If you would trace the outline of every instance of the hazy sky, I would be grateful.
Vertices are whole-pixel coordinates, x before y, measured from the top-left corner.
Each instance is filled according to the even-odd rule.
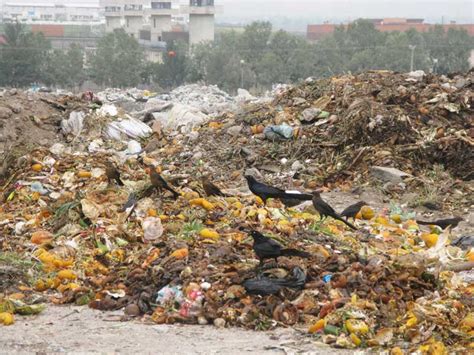
[[[223,18],[234,17],[275,17],[273,16],[312,18],[319,21],[338,19],[342,21],[365,17],[411,17],[424,18],[441,22],[443,15],[447,21],[454,20],[472,23],[474,18],[474,0],[353,0],[227,0],[216,0],[216,4],[223,4],[224,10]]]
[[[443,15],[445,21],[455,20],[459,22],[474,23],[474,0],[338,0],[215,0],[216,5],[222,5],[223,13],[219,15],[220,20],[241,21],[257,19],[267,19],[276,17],[294,19],[304,19],[311,22],[336,21],[347,21],[363,17],[411,17],[424,18],[431,22],[441,22]],[[68,3],[97,4],[99,0],[0,0],[0,2],[29,3]],[[183,0],[183,4],[189,1]]]

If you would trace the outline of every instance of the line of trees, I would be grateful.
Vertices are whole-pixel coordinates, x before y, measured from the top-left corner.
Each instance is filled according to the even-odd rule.
[[[146,62],[143,50],[135,39],[121,30],[106,35],[99,40],[96,51],[85,60],[83,48],[72,44],[68,50],[52,50],[49,41],[41,34],[27,32],[21,24],[10,24],[5,27],[5,43],[0,46],[0,85],[23,87],[33,83],[70,88],[79,86],[86,80],[91,80],[97,84],[112,87],[130,87],[142,84],[171,88],[187,82],[201,81],[210,84],[215,84],[228,91],[233,91],[242,86],[257,89],[265,89],[275,83],[292,83],[308,77],[325,77],[350,72],[355,73],[368,70],[381,69],[405,72],[410,70],[411,65],[417,69],[443,74],[468,71],[469,67],[469,58],[474,45],[474,41],[465,30],[451,29],[445,31],[441,25],[423,34],[413,29],[406,32],[381,33],[369,21],[359,20],[346,27],[340,27],[331,35],[316,43],[310,43],[303,38],[284,31],[273,32],[270,22],[255,22],[245,27],[242,32],[230,31],[219,33],[214,43],[204,43],[189,49],[185,43],[170,43],[161,63]]]

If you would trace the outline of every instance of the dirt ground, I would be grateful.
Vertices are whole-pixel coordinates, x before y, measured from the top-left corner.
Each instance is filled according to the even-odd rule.
[[[230,329],[219,329],[213,326],[167,325],[146,324],[139,321],[120,322],[123,312],[105,312],[95,311],[87,307],[61,306],[49,306],[42,314],[32,317],[17,316],[15,325],[0,328],[0,354],[35,353],[44,354],[63,352],[68,353],[87,353],[126,354],[130,353],[181,354],[287,354],[296,353],[327,354],[349,354],[353,352],[333,350],[322,344],[314,343],[308,338],[304,338],[296,331],[289,329],[279,329],[268,332],[257,332],[234,328]]]

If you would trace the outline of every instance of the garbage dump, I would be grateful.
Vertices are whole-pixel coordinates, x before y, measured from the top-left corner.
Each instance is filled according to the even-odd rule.
[[[100,109],[100,104],[74,97],[34,96],[30,101],[21,92],[5,94],[0,101],[0,121],[4,127],[26,109],[48,113],[21,129],[29,135],[56,127],[46,142],[22,140],[21,134],[1,142],[16,141],[22,150],[9,159],[0,181],[2,203],[0,207],[0,324],[14,324],[16,317],[40,313],[46,307],[70,303],[101,310],[123,310],[123,321],[139,317],[161,324],[185,323],[262,330],[290,326],[303,331],[311,342],[322,342],[338,348],[387,350],[394,354],[411,353],[438,354],[472,351],[474,326],[473,293],[472,199],[473,147],[474,140],[473,73],[451,78],[429,75],[399,74],[385,71],[314,80],[281,90],[271,99],[244,100],[219,113],[198,121],[179,121],[175,126],[160,118],[146,121],[119,106],[115,115]],[[380,195],[380,203],[363,202],[350,216],[356,231],[330,216],[322,220],[310,201],[263,200],[249,192],[245,174],[274,187],[274,196],[321,193],[326,202],[330,191],[350,193],[374,188]],[[281,253],[262,261],[257,258],[251,230],[269,238],[272,248],[302,251]],[[222,191],[222,196],[209,196],[200,182],[205,176]],[[136,120],[149,129],[128,130],[128,122]],[[443,224],[433,217],[461,216]],[[172,106],[193,104],[177,100],[170,94]],[[111,140],[111,127],[125,136]],[[12,107],[21,97],[23,108],[16,113]],[[110,164],[120,176],[110,175]],[[221,102],[233,101],[224,94]],[[212,90],[211,97],[221,95]]]

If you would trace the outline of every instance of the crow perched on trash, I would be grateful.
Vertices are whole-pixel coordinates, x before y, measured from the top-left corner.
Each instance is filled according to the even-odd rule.
[[[292,198],[280,198],[280,200],[287,208],[291,208],[300,205],[303,201],[298,199]],[[290,192],[290,191],[287,193],[297,193],[295,192]]]
[[[273,278],[268,277],[260,275],[255,278],[244,281],[242,285],[244,286],[248,294],[262,295],[262,296],[274,294],[281,290],[283,287],[298,289],[303,289],[306,282],[306,275],[303,269],[299,267],[295,267],[292,271],[291,275],[283,279]]]
[[[252,193],[259,197],[263,200],[264,204],[266,204],[267,199],[271,198],[284,199],[293,199],[303,201],[311,200],[313,195],[305,194],[293,193],[289,193],[281,189],[270,186],[259,182],[252,176],[246,175],[245,177],[248,183],[249,188]]]
[[[179,193],[169,186],[168,184],[156,170],[155,168],[150,168],[149,171],[151,184],[152,184],[161,194],[163,189],[170,191],[173,195],[175,199],[180,196]]]
[[[363,201],[359,201],[359,202],[349,206],[345,209],[343,211],[340,215],[342,217],[346,217],[346,221],[347,220],[350,218],[355,219],[356,216],[360,211],[362,207],[367,205],[367,203]]]
[[[204,176],[201,179],[202,184],[204,191],[207,196],[219,196],[226,197],[227,195],[222,192],[219,188],[210,181],[208,177]]]
[[[319,192],[318,191],[314,191],[313,193],[313,197],[312,201],[315,208],[319,213],[320,215],[320,220],[321,220],[329,216],[340,221],[341,221],[351,228],[355,230],[357,230],[357,228],[353,225],[339,216],[331,206],[322,199]]]
[[[417,223],[421,225],[436,225],[440,227],[440,228],[444,230],[449,227],[456,228],[461,221],[463,221],[463,219],[459,217],[454,217],[456,218],[442,219],[431,222],[417,220]]]
[[[150,197],[155,189],[154,186],[150,185],[139,191],[130,193],[128,197],[127,201],[119,211],[120,212],[126,212],[127,216],[125,220],[126,221],[128,220],[135,209],[138,202],[140,200],[147,197]]]
[[[120,186],[124,186],[124,184],[121,179],[120,177],[120,173],[113,163],[109,162],[107,162],[105,163],[106,169],[106,175],[108,179],[109,183],[114,180]]]
[[[270,238],[264,236],[264,235],[257,231],[251,230],[250,234],[254,240],[253,249],[260,261],[260,265],[262,265],[265,259],[274,259],[277,263],[277,258],[281,256],[295,256],[304,258],[308,258],[312,255],[306,252],[293,249],[283,249],[281,245],[277,242]]]

